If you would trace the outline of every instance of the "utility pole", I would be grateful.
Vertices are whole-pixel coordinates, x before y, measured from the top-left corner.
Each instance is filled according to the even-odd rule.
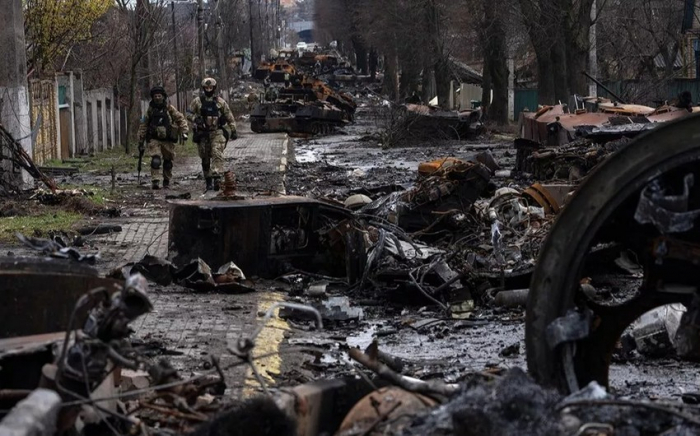
[[[204,29],[203,6],[203,0],[198,0],[197,16],[198,30],[198,40],[197,47],[198,45],[199,68],[199,75],[200,73],[199,81],[203,80],[205,76],[206,72],[205,58],[204,53]]]
[[[227,66],[225,52],[223,30],[223,25],[218,7],[221,5],[218,2],[222,0],[217,0],[217,7],[214,9],[217,11],[216,18],[217,40],[217,61],[219,72],[219,78],[221,86],[218,88],[224,92],[224,96],[228,99],[228,92],[229,88],[228,83]]]
[[[27,74],[27,65],[22,0],[0,0],[0,56],[3,61],[0,64],[0,122],[16,140],[18,140],[30,157],[33,153],[31,138],[31,124],[29,108]],[[32,179],[28,172],[14,172],[14,168],[9,159],[3,159],[0,163],[0,169],[12,179],[13,184],[19,182],[26,184],[30,183]]]
[[[281,25],[280,12],[281,0],[277,0],[276,3],[276,11],[275,28],[276,44],[280,50],[282,49],[281,36]]]
[[[249,18],[250,38],[251,60],[252,66],[250,70],[254,72],[257,66],[258,59],[256,59],[255,42],[254,34],[255,32],[254,28],[253,13],[253,6],[254,0],[249,0]]]
[[[174,2],[171,0],[172,24],[173,41],[174,57],[174,67],[175,79],[176,101],[176,105],[179,111],[183,111],[180,106],[179,95],[179,83],[180,85],[179,76],[179,66],[177,40],[177,35],[175,25],[175,9]]]
[[[589,31],[589,74],[596,79],[598,76],[597,53],[597,37],[596,33],[597,23],[597,1],[593,0],[591,10],[591,18],[593,21]],[[590,80],[589,85],[589,96],[597,97],[597,84]]]

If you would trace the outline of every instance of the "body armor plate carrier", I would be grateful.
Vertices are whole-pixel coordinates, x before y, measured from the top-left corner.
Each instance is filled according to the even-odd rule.
[[[164,141],[170,141],[175,142],[177,139],[174,134],[170,117],[167,106],[163,108],[150,107],[149,138],[154,139]]]

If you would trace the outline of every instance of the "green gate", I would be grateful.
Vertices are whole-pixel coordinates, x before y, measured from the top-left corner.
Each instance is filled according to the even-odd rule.
[[[514,97],[514,118],[516,121],[519,119],[519,115],[523,110],[527,109],[532,112],[536,111],[538,106],[538,89],[516,89]]]

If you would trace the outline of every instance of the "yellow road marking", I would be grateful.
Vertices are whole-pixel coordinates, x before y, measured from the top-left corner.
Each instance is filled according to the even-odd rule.
[[[256,341],[256,345],[252,353],[254,356],[278,352],[284,339],[284,332],[290,330],[289,324],[285,321],[277,317],[279,309],[275,309],[275,315],[267,323],[265,327],[261,332]],[[266,358],[255,360],[254,363],[258,371],[268,386],[275,385],[275,380],[270,374],[277,375],[281,373],[282,357],[276,354]],[[248,367],[246,373],[245,386],[243,392],[244,398],[248,398],[258,393],[261,388],[260,384],[255,377],[250,367]],[[265,313],[273,304],[285,300],[281,294],[270,292],[263,296],[258,304],[258,313]]]

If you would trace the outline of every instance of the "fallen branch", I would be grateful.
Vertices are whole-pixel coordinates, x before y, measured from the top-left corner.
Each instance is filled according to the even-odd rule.
[[[45,184],[51,191],[55,193],[57,186],[54,180],[45,175],[35,164],[19,142],[0,124],[0,144],[3,144],[9,147],[11,153],[9,157],[11,161],[25,170],[34,178],[39,180]]]
[[[399,375],[388,367],[377,360],[372,358],[356,348],[352,348],[348,350],[350,358],[361,364],[381,377],[408,391],[428,395],[439,395],[449,397],[460,391],[461,387],[456,384],[449,384],[439,381],[425,381],[404,376]]]

